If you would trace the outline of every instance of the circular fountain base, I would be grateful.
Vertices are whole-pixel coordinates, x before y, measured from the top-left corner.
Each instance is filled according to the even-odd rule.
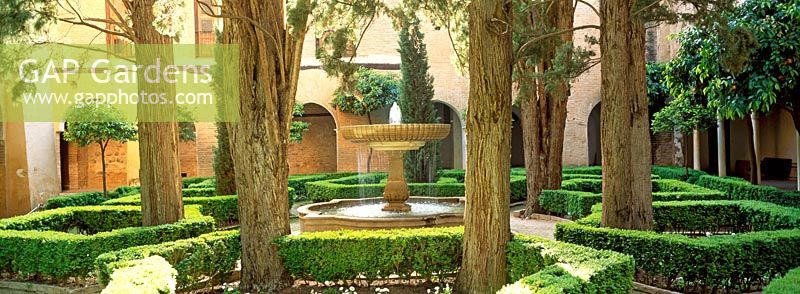
[[[409,198],[406,203],[411,209],[405,212],[387,211],[383,209],[387,202],[382,198],[348,199],[337,199],[329,202],[310,204],[298,208],[301,231],[306,232],[337,230],[388,229],[397,228],[411,228],[457,226],[463,225],[464,198],[458,197],[414,197]]]

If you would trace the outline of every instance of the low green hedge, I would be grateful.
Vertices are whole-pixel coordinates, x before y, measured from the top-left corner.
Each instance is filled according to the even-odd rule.
[[[199,205],[201,214],[213,217],[218,224],[222,224],[233,221],[238,221],[238,199],[236,195],[228,195],[224,196],[198,197],[183,197],[183,205]],[[140,195],[132,195],[103,202],[101,205],[110,205],[117,206],[122,205],[133,206],[137,206],[141,205],[141,199]]]
[[[215,186],[210,188],[186,188],[182,189],[182,197],[186,198],[189,197],[204,197],[215,196],[216,194],[216,190]]]
[[[800,293],[800,268],[795,268],[789,272],[781,278],[773,280],[763,291],[764,294],[793,294]]]
[[[189,184],[187,188],[216,188],[216,179],[214,178],[209,178],[200,182]]]
[[[580,218],[590,214],[592,206],[602,202],[602,194],[599,193],[602,189],[602,181],[595,179],[579,179],[566,180],[562,182],[562,190],[544,190],[539,197],[539,204],[547,211],[555,214],[573,218]],[[652,181],[653,193],[652,192],[653,201],[673,201],[696,200],[721,200],[730,199],[724,193],[677,180],[667,179],[657,179]]]
[[[195,238],[180,240],[158,244],[133,247],[106,253],[98,256],[95,262],[98,281],[104,284],[109,282],[109,277],[113,284],[114,276],[120,271],[140,260],[155,256],[161,257],[167,261],[169,265],[177,271],[176,279],[178,289],[184,289],[205,278],[218,278],[233,271],[241,255],[241,244],[238,230],[232,231],[222,231],[205,234]]]
[[[102,253],[138,245],[153,244],[193,237],[212,231],[214,226],[214,219],[201,214],[197,206],[186,206],[185,219],[173,224],[149,227],[141,227],[141,212],[139,207],[109,206],[87,206],[54,209],[0,221],[0,271],[26,277],[31,276],[59,280],[69,277],[84,277],[93,271],[94,259]],[[76,229],[92,235],[86,235],[73,233]]]
[[[310,182],[306,184],[306,192],[309,199],[315,202],[323,202],[330,201],[334,199],[346,199],[376,197],[382,197],[385,184],[381,182],[388,176],[382,173],[373,173],[339,178],[338,179]],[[465,186],[462,182],[452,182],[452,180],[445,180],[445,182],[429,183],[409,183],[409,193],[414,196],[445,197],[464,197],[465,193]],[[526,181],[524,176],[511,176],[510,182],[511,194],[511,202],[524,201],[526,198]],[[458,175],[451,170],[444,173],[440,173],[440,177],[456,179],[458,181]]]
[[[583,174],[598,175],[602,175],[602,167],[600,166],[577,166],[573,167],[567,167],[563,168],[562,173],[562,174],[566,175],[567,174]]]
[[[215,178],[213,177],[189,177],[187,178],[183,178],[182,181],[182,188],[189,188],[190,185],[195,184],[206,181],[207,180]]]
[[[770,186],[753,185],[740,179],[732,178],[727,178],[705,175],[698,178],[696,184],[708,188],[721,191],[727,194],[732,200],[753,200],[769,202],[781,205],[796,207],[800,207],[800,194],[792,192],[786,192]]]
[[[103,192],[84,192],[75,194],[53,197],[48,199],[44,204],[45,209],[53,209],[67,207],[98,205],[99,204],[110,199],[116,198],[112,191],[109,194],[109,198],[104,197]]]
[[[284,267],[293,278],[320,282],[349,280],[364,278],[369,280],[396,275],[403,278],[415,277],[429,280],[433,277],[457,273],[461,264],[463,228],[438,228],[362,231],[335,231],[308,233],[294,236],[285,236],[276,240]],[[632,286],[634,264],[631,257],[608,251],[600,251],[585,247],[530,236],[516,235],[508,245],[507,253],[509,278],[514,281],[520,279],[525,288],[532,289],[557,287],[574,290],[566,293],[628,293]],[[564,268],[559,274],[566,276],[579,287],[575,288],[548,277],[555,271]]]
[[[175,293],[176,287],[176,278],[177,272],[167,261],[158,256],[154,256],[143,259],[130,261],[123,267],[115,271],[111,277],[111,281],[102,292],[104,294],[122,294],[137,293],[168,294]]]
[[[634,271],[634,260],[630,256],[609,251],[591,249],[586,247],[544,239],[540,237],[521,235],[516,235],[508,245],[508,272],[509,280],[518,282],[507,286],[497,293],[541,293],[540,291],[550,293],[629,293],[631,289]]]
[[[298,200],[307,200],[306,189],[306,183],[317,181],[336,179],[346,177],[357,175],[359,173],[351,172],[338,172],[336,173],[329,173],[307,174],[300,174],[290,175],[288,181],[288,186],[294,189]]]
[[[700,170],[688,169],[688,171],[685,167],[673,166],[653,166],[651,172],[654,175],[656,175],[663,179],[674,179],[688,182],[689,183],[695,183],[700,177],[704,175],[709,175],[705,172]]]
[[[786,272],[792,268],[800,266],[800,213],[800,209],[784,207],[768,203],[752,201],[675,201],[671,202],[653,202],[655,231],[638,231],[604,228],[600,227],[601,213],[598,205],[593,214],[574,223],[559,223],[555,235],[558,240],[632,255],[636,260],[636,266],[646,274],[641,282],[650,283],[654,280],[668,281],[673,288],[704,286],[738,290],[746,290],[753,286],[763,285],[771,279]],[[700,233],[732,230],[736,234],[693,238],[681,234],[661,233],[666,230],[674,230]]]

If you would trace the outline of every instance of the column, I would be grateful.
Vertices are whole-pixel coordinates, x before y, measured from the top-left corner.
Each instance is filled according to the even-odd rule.
[[[719,116],[718,121],[717,135],[718,161],[718,175],[722,177],[727,175],[726,149],[726,143],[724,122],[723,118]]]
[[[701,142],[700,131],[696,129],[694,130],[693,131],[693,168],[696,170],[701,170]]]
[[[759,121],[758,113],[754,112],[750,114],[753,126],[753,139],[752,137],[754,148],[754,152],[756,156],[756,163],[755,161],[756,170],[752,172],[755,176],[758,184],[761,184],[761,167],[760,162],[761,158],[760,149]]]

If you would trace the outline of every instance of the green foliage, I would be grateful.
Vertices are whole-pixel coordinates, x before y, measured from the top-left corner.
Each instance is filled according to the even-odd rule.
[[[285,236],[276,240],[284,266],[293,278],[320,282],[350,280],[360,277],[370,280],[396,275],[407,280],[412,277],[431,280],[435,277],[457,273],[461,262],[463,228],[427,228],[423,229],[409,229],[366,231],[335,231],[308,233],[294,236]],[[584,247],[531,236],[517,235],[508,245],[508,267],[510,280],[524,279],[529,288],[543,285],[561,287],[566,285],[549,279],[548,274],[555,269],[564,266],[573,269],[569,273],[581,291],[573,293],[627,293],[632,288],[633,258],[608,251],[599,251]]]
[[[0,44],[12,44],[19,39],[38,32],[44,28],[53,21],[56,15],[56,4],[47,0],[8,0],[0,2]]]
[[[598,175],[602,175],[602,167],[600,166],[580,166],[576,167],[570,167],[564,168],[561,173],[565,175],[570,174],[585,174]]]
[[[213,218],[201,215],[197,207],[185,206],[185,218],[177,223],[150,227],[141,227],[141,211],[139,207],[92,206],[54,209],[0,221],[0,270],[25,277],[35,275],[41,278],[60,280],[70,277],[85,277],[92,272],[95,258],[102,253],[139,245],[154,244],[197,236],[212,231],[214,224]],[[76,229],[91,235],[75,234],[66,232]]]
[[[382,197],[385,184],[386,174],[379,174],[364,174],[336,179],[310,182],[306,183],[306,192],[309,199],[315,202],[323,202],[330,201],[334,199],[347,199],[373,197]],[[465,186],[463,182],[455,183],[440,183],[409,183],[409,190],[410,194],[416,196],[443,197],[464,197]],[[510,180],[511,182],[511,202],[523,201],[526,196],[526,186],[525,177],[519,176],[512,176]]]
[[[752,286],[760,285],[800,264],[800,253],[796,249],[800,244],[800,210],[767,203],[751,201],[685,201],[681,202],[653,202],[656,232],[601,228],[599,204],[592,215],[575,223],[562,223],[557,225],[556,236],[558,240],[632,255],[636,260],[636,267],[644,272],[643,277],[657,277],[670,283],[673,288],[682,288],[688,285],[698,285],[735,290],[745,290]],[[695,238],[679,234],[668,234],[657,232],[672,229],[700,232],[717,232],[733,229],[737,234]],[[750,228],[757,232],[747,232]],[[641,280],[647,284],[651,280]]]
[[[521,235],[515,235],[513,240],[509,242],[507,251],[509,281],[519,280],[513,285],[506,286],[500,293],[521,293],[510,290],[527,288],[533,293],[627,293],[631,292],[634,269],[634,260],[630,256],[609,251],[594,250],[581,246],[548,240],[540,237]]]
[[[188,185],[188,188],[215,188],[216,186],[216,178],[210,178],[200,182],[194,183]]]
[[[45,209],[52,209],[65,207],[82,206],[97,205],[104,202],[108,200],[109,198],[104,197],[102,192],[83,192],[70,195],[60,196],[50,198],[46,201],[45,205]],[[115,192],[109,193],[110,198],[115,198],[116,194]]]
[[[740,179],[730,178],[723,178],[708,175],[699,177],[696,183],[697,185],[724,192],[731,200],[755,200],[769,202],[792,207],[800,207],[800,194],[796,194],[782,191],[774,187],[768,186],[753,185]]]
[[[433,78],[429,73],[428,56],[423,34],[420,29],[419,19],[411,18],[404,24],[400,33],[399,48],[402,63],[401,67],[402,79],[400,83],[400,92],[398,103],[401,110],[403,123],[439,123],[432,100],[434,96]],[[406,151],[404,158],[405,177],[412,182],[436,182],[436,174],[439,164],[439,148],[440,142],[427,142],[418,150]]]
[[[346,87],[341,87],[336,90],[334,98],[331,105],[335,109],[345,112],[361,116],[367,115],[376,110],[388,107],[397,101],[399,93],[399,80],[393,74],[382,73],[366,68],[360,68],[356,73],[354,77],[356,81],[353,91],[347,90]]]
[[[308,131],[310,125],[308,122],[293,120],[290,126],[290,142],[298,142],[302,141],[303,135],[304,132]],[[293,114],[294,118],[301,117],[304,113],[302,104],[295,104],[293,110]]]
[[[238,213],[238,199],[236,195],[229,195],[225,196],[197,197],[184,197],[183,200],[184,205],[199,205],[199,209],[202,214],[213,217],[219,225],[229,224],[230,222],[239,220]],[[141,199],[140,195],[130,195],[132,196],[123,197],[106,201],[101,204],[106,205],[117,206],[121,205],[130,206],[141,206]],[[293,203],[290,200],[290,205]]]
[[[580,218],[590,214],[592,206],[602,202],[602,179],[573,179],[562,182],[562,190],[545,190],[540,194],[539,203],[544,210],[553,213],[571,218]],[[676,201],[699,200],[723,200],[731,198],[722,192],[671,179],[656,179],[651,182],[653,186],[652,201]]]
[[[165,294],[175,293],[177,272],[165,259],[158,256],[153,256],[147,258],[131,261],[127,263],[112,274],[110,283],[102,290],[102,294],[152,293]]]
[[[185,197],[200,197],[215,196],[216,194],[215,188],[211,187],[213,188],[186,188],[182,189],[182,196]]]
[[[675,179],[688,182],[693,184],[698,180],[700,176],[708,175],[706,172],[692,169],[688,169],[688,178],[686,172],[687,172],[686,168],[682,167],[672,166],[652,166],[651,173],[655,176],[657,176],[663,179]]]
[[[296,199],[299,201],[307,200],[308,198],[306,194],[306,183],[325,180],[336,179],[343,177],[347,177],[357,175],[357,173],[351,172],[341,172],[339,173],[330,173],[308,174],[302,174],[290,175],[288,181],[288,186],[295,190]]]
[[[800,293],[800,268],[795,268],[782,277],[783,278],[773,280],[763,291],[764,294],[783,294]]]
[[[174,277],[178,283],[176,288],[182,289],[207,277],[221,278],[233,271],[241,255],[241,244],[238,230],[232,231],[222,231],[205,234],[194,238],[157,244],[132,247],[116,251],[105,253],[97,257],[95,262],[98,279],[100,283],[108,283],[110,276],[109,288],[114,282],[114,277],[121,271],[144,260],[154,257],[159,257],[165,259],[168,266],[177,271]]]
[[[191,188],[188,186],[195,184],[203,182],[211,179],[215,179],[212,177],[189,177],[187,178],[183,178],[182,181],[182,188]]]
[[[368,280],[395,275],[408,279],[413,273],[424,279],[430,279],[432,276],[456,272],[459,266],[462,247],[461,228],[431,228],[429,229],[411,229],[364,231],[334,231],[307,233],[296,236],[285,236],[276,240],[285,269],[294,278],[320,282],[327,281],[348,280],[362,276]]]
[[[71,107],[66,114],[66,129],[64,134],[66,141],[75,142],[81,146],[85,146],[96,143],[101,145],[104,148],[108,141],[117,141],[122,143],[136,139],[137,131],[133,124],[125,121],[123,115],[118,109],[112,107],[96,106],[98,107],[86,106],[81,107],[76,105]],[[92,103],[86,103],[87,106]]]

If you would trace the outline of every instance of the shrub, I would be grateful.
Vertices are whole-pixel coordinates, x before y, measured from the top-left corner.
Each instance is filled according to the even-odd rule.
[[[216,190],[215,186],[210,188],[186,188],[182,189],[182,197],[186,198],[189,197],[202,197],[215,196],[216,194]]]
[[[190,185],[202,182],[211,179],[213,179],[213,177],[190,177],[186,178],[182,178],[182,188],[189,188]]]
[[[724,178],[713,176],[705,175],[699,177],[696,184],[707,188],[721,191],[727,194],[730,199],[735,200],[753,200],[769,202],[792,207],[800,207],[800,195],[792,193],[788,193],[771,186],[765,186],[753,185],[748,182],[733,178]]]
[[[111,280],[110,287],[113,283],[115,275],[138,261],[156,256],[164,259],[176,270],[177,288],[183,289],[193,285],[202,279],[211,277],[218,278],[233,271],[241,255],[241,244],[238,230],[232,231],[222,231],[205,234],[195,238],[150,245],[139,246],[101,254],[95,261],[98,279],[102,283],[108,283],[110,276]]]
[[[430,228],[428,229],[412,229],[361,231],[334,231],[307,233],[295,236],[285,236],[276,240],[284,267],[293,278],[314,281],[329,281],[348,280],[362,276],[367,279],[397,275],[406,279],[414,273],[425,278],[445,273],[452,273],[458,271],[462,247],[462,228]]]
[[[132,195],[141,193],[140,192],[141,188],[140,186],[120,186],[114,190],[113,193],[120,197]]]
[[[457,180],[458,182],[463,183],[465,179],[465,170],[461,169],[444,169],[436,171],[439,178],[445,177],[446,178],[453,178]]]
[[[500,293],[513,293],[511,289],[527,289],[535,293],[541,290],[552,291],[556,293],[629,293],[631,289],[634,271],[634,261],[632,257],[622,254],[609,251],[594,250],[586,247],[543,239],[539,237],[520,235],[516,235],[508,245],[508,272],[509,280],[517,282],[512,286],[506,286]]]
[[[456,273],[461,265],[463,228],[435,228],[365,231],[335,231],[308,233],[294,236],[285,236],[276,240],[285,268],[293,278],[319,282],[349,280],[364,278],[369,280],[396,275],[404,278],[417,277],[430,280],[434,276]],[[530,236],[516,235],[508,245],[508,273],[511,280],[523,279],[526,288],[541,285],[568,286],[550,279],[548,275],[563,267],[571,269],[567,271],[561,270],[558,274],[571,277],[578,288],[588,293],[626,293],[631,290],[634,266],[632,257],[608,251],[600,251],[585,247]]]
[[[219,225],[221,224],[233,221],[238,221],[238,199],[236,195],[229,195],[225,196],[197,197],[187,197],[183,198],[184,205],[199,205],[201,214],[213,217]],[[141,206],[141,199],[140,195],[133,195],[131,196],[123,197],[106,201],[101,204],[103,205],[116,205]]]
[[[215,188],[216,190],[216,179],[214,178],[210,178],[203,181],[190,184],[189,184],[187,188]]]
[[[575,179],[589,179],[602,180],[602,175],[590,174],[562,174],[562,181],[565,181]]]
[[[45,209],[53,209],[67,207],[97,205],[109,199],[116,198],[116,197],[105,198],[103,195],[103,192],[83,192],[70,195],[61,196],[53,197],[47,200],[45,204]],[[109,196],[116,196],[115,192],[109,192]]]
[[[706,286],[740,290],[763,284],[772,278],[800,265],[800,228],[800,210],[767,203],[751,201],[685,201],[681,202],[653,202],[655,231],[635,231],[599,227],[601,215],[599,204],[593,214],[575,223],[562,223],[557,225],[556,236],[558,240],[632,255],[636,260],[636,266],[646,273],[645,277],[666,281],[676,288],[691,286]],[[679,234],[659,233],[666,230],[673,230],[703,233],[730,230],[737,234],[695,238]],[[747,232],[751,228],[757,232]],[[643,278],[647,283],[652,281]]]
[[[774,280],[764,289],[763,294],[785,294],[800,293],[800,268],[795,268],[787,273],[786,275],[779,279]]]
[[[306,184],[306,189],[308,197],[315,202],[323,202],[330,201],[334,199],[346,199],[376,197],[382,197],[385,184],[386,174],[378,173],[373,173],[339,178],[337,179],[311,182]],[[465,186],[462,182],[454,183],[448,180],[447,182],[427,183],[409,183],[409,193],[413,196],[446,197],[464,197],[465,193]],[[525,177],[521,176],[512,176],[510,181],[511,185],[511,202],[520,201],[526,199],[526,186]],[[440,177],[449,178],[458,177],[457,173],[450,171],[440,174]],[[447,174],[451,176],[442,176],[442,174]]]
[[[102,294],[141,293],[158,293],[160,294],[175,293],[176,287],[176,277],[177,273],[166,260],[158,256],[154,256],[143,259],[128,262],[125,266],[114,272],[111,277],[111,281],[105,289],[103,289]]]
[[[562,182],[562,190],[545,190],[540,194],[539,203],[546,211],[572,218],[580,218],[588,215],[591,211],[591,207],[596,204],[602,202],[602,194],[599,192],[602,188],[602,181],[593,179],[573,179]],[[698,186],[676,180],[664,179],[657,179],[652,181],[653,189],[653,201],[672,201],[695,200],[723,200],[728,198],[724,193]]]
[[[585,174],[598,175],[602,175],[602,167],[600,166],[578,166],[576,167],[567,167],[562,170],[562,174]]]
[[[103,253],[133,246],[159,243],[192,237],[212,231],[214,225],[213,218],[201,215],[197,206],[186,206],[185,219],[173,224],[148,227],[141,227],[141,213],[139,207],[87,206],[55,209],[0,221],[0,270],[25,277],[35,275],[39,277],[59,280],[69,277],[86,277],[92,270],[95,257]],[[72,234],[66,232],[76,228],[91,235]]]
[[[689,183],[696,183],[700,176],[707,175],[706,172],[698,170],[692,169],[688,169],[688,177],[686,168],[677,166],[653,166],[651,174],[658,176],[663,179],[674,179],[688,182]]]

